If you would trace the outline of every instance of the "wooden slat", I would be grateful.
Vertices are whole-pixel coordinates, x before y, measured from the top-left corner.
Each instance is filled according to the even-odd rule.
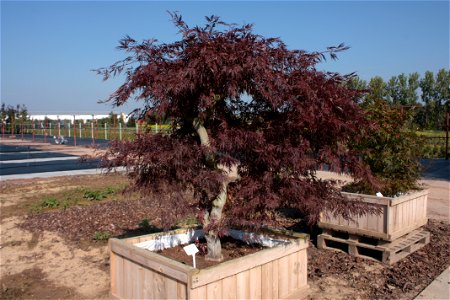
[[[206,286],[202,286],[190,290],[190,295],[189,299],[206,299],[207,295],[207,293]]]
[[[378,219],[382,218],[382,216],[380,216],[373,214],[367,214],[365,217],[367,223],[366,224],[366,229],[370,231],[374,231],[376,232],[378,228]]]
[[[124,261],[123,257],[119,255],[114,255],[116,256],[115,261],[116,259],[116,270],[115,281],[116,291],[115,295],[119,297],[123,297],[124,293],[124,269],[123,265]]]
[[[124,258],[123,267],[124,265],[123,275],[124,273],[123,283],[124,285],[123,296],[128,299],[133,299],[133,276],[134,276],[136,272],[133,263],[126,258]]]
[[[407,227],[409,222],[409,211],[408,206],[410,202],[410,201],[400,204],[402,205],[403,217],[403,226],[401,227]]]
[[[333,224],[325,223],[319,223],[319,227],[322,228],[332,229],[338,231],[351,233],[360,235],[364,235],[377,238],[383,239],[388,238],[387,234],[383,232],[381,233],[353,227],[341,226]]]
[[[387,222],[388,224],[389,217],[386,213],[387,210],[385,206],[380,208],[382,209],[381,210],[383,215],[378,216],[377,228],[376,231],[379,232],[387,233],[386,229],[385,229]]]
[[[408,225],[411,225],[414,221],[414,214],[413,207],[414,203],[418,200],[417,199],[413,199],[415,200],[408,202],[409,204],[409,214]]]
[[[289,274],[288,272],[289,278],[289,282],[288,284],[289,294],[297,288],[298,279],[299,267],[298,261],[298,257],[297,253],[293,253],[288,256],[289,262]]]
[[[272,261],[261,266],[261,277],[262,299],[269,299],[273,298],[273,293],[272,295],[273,287],[273,280],[274,282],[273,275]]]
[[[177,299],[187,299],[187,287],[185,283],[177,282]]]
[[[146,299],[155,299],[154,292],[154,284],[153,286],[154,278],[154,271],[150,269],[144,269],[144,285],[143,298]]]
[[[307,255],[307,251],[301,251],[297,252],[299,268],[298,269],[298,277],[297,288],[303,288],[307,286],[307,264],[308,260]]]
[[[141,266],[134,264],[135,267],[133,268],[134,273],[132,277],[133,282],[132,283],[133,289],[132,291],[133,299],[143,299],[144,281],[144,274],[143,269]]]
[[[409,233],[416,229],[417,229],[427,224],[428,219],[424,218],[426,219],[415,220],[415,222],[409,226],[404,227],[394,232],[391,236],[391,241],[396,241],[394,240],[402,236]]]
[[[216,281],[241,272],[245,270],[249,270],[257,266],[260,266],[270,261],[290,254],[298,251],[302,249],[306,249],[308,245],[306,241],[301,238],[286,246],[285,245],[267,249],[239,258],[225,262],[210,268],[200,270],[198,273],[192,274],[192,278],[191,287],[196,287],[208,284],[209,282]]]
[[[248,271],[243,271],[236,275],[237,299],[249,299],[250,297],[250,288],[249,290],[250,284],[250,272]]]
[[[274,260],[276,261],[271,262],[272,266],[273,279],[272,286],[272,298],[274,299],[278,299],[279,297],[279,282],[278,277],[279,279],[279,273],[278,260]]]
[[[278,294],[279,298],[286,297],[289,293],[289,260],[288,256],[285,256],[278,259]]]
[[[404,195],[399,197],[391,198],[391,206],[395,206],[407,201],[411,201],[412,198],[418,198],[427,196],[429,194],[429,190],[428,189],[424,189],[424,190],[413,192],[415,193]]]
[[[152,287],[153,291],[154,299],[166,299],[166,290],[164,276],[157,272],[153,272],[153,278]]]
[[[176,299],[177,297],[177,281],[174,279],[164,276],[165,295],[165,299]]]
[[[250,271],[250,284],[249,289],[250,287],[250,299],[261,299],[261,266],[253,267]]]
[[[116,254],[111,252],[110,253],[110,285],[111,283],[110,289],[111,287],[111,293],[114,295],[116,295],[116,276],[117,272],[116,267]]]
[[[232,276],[227,277],[223,279],[222,280],[222,295],[223,299],[236,299],[237,297],[237,282],[236,278],[238,278],[234,275]]]
[[[182,282],[187,282],[188,278],[188,274],[196,271],[196,269],[147,250],[137,248],[137,247],[120,242],[119,240],[115,241],[112,238],[111,245],[111,251],[112,251],[118,254],[144,266],[152,269],[167,275]]]
[[[122,241],[124,241],[126,243],[132,245],[130,244],[135,244],[140,242],[141,241],[140,237],[134,237],[130,238],[122,239]]]
[[[401,229],[403,225],[403,207],[401,205],[397,205],[398,222],[398,228],[397,226],[396,231]]]
[[[374,195],[362,195],[351,193],[341,192],[342,196],[343,195],[351,200],[357,200],[361,199],[363,202],[370,203],[378,205],[389,205],[393,198],[387,197],[378,197]]]
[[[206,286],[207,295],[207,299],[222,299],[222,281],[220,280],[211,283],[207,285]]]
[[[423,218],[427,218],[427,207],[428,209],[427,205],[428,197],[424,196],[422,200],[423,209],[422,210],[423,214],[422,216]]]

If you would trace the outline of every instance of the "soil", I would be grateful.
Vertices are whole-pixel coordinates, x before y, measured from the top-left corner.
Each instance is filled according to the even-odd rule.
[[[450,265],[450,251],[448,246],[450,242],[450,225],[442,221],[430,220],[424,229],[431,233],[431,240],[429,244],[391,266],[387,266],[367,259],[353,257],[341,252],[331,252],[327,250],[318,249],[312,244],[308,251],[308,279],[312,291],[310,299],[334,299],[338,298],[345,299],[413,299],[427,286]]]
[[[230,237],[222,237],[221,240],[223,260],[221,262],[227,261],[257,252],[264,249],[264,247],[257,245],[253,245],[234,239]],[[191,256],[187,256],[183,249],[184,245],[158,251],[158,253],[162,255],[185,264],[192,266],[193,262]],[[203,269],[218,264],[219,262],[207,260],[206,261],[205,257],[207,253],[206,246],[206,241],[202,239],[195,243],[197,247],[200,251],[196,255],[196,268]]]
[[[99,238],[95,240],[96,232],[105,232],[114,237],[139,235],[157,230],[160,225],[161,214],[146,201],[128,197],[110,198],[99,201],[90,201],[65,208],[46,208],[41,211],[30,211],[31,207],[40,203],[43,197],[52,196],[62,197],[67,190],[80,187],[93,189],[107,186],[126,184],[126,178],[98,175],[7,181],[0,182],[0,228],[1,232],[0,249],[0,299],[108,299],[109,287],[109,258],[106,240]],[[308,251],[308,282],[310,286],[309,299],[412,299],[450,265],[450,225],[448,221],[448,181],[426,181],[431,190],[428,211],[430,219],[425,227],[431,234],[431,243],[391,266],[387,266],[374,261],[350,256],[346,253],[317,249],[315,245],[318,229],[304,227],[302,220],[295,216],[285,217],[285,226],[289,229],[308,231],[311,235],[311,242]],[[151,227],[142,228],[138,225],[145,217],[150,221]]]

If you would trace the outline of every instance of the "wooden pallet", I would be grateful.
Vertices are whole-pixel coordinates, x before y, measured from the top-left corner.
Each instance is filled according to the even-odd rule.
[[[426,245],[430,242],[430,233],[421,229],[418,229],[391,242],[388,242],[340,232],[326,229],[324,229],[322,234],[318,236],[317,241],[318,248],[323,249],[327,249],[339,251],[343,251],[353,256],[371,259],[390,265],[398,261]]]

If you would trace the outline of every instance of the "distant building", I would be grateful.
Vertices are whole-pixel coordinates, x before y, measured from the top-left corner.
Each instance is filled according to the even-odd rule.
[[[74,114],[76,115],[62,114],[29,114],[29,119],[33,120],[42,121],[46,118],[53,120],[59,120],[63,121],[65,120],[70,121],[73,125],[74,117],[75,116],[76,121],[83,120],[84,122],[92,120],[93,118],[96,120],[105,118],[109,118],[111,116],[108,114],[97,114],[99,115],[93,114],[78,114],[80,115]],[[118,118],[120,117],[124,119],[125,122],[127,122],[129,117],[122,113],[123,114],[118,114]]]

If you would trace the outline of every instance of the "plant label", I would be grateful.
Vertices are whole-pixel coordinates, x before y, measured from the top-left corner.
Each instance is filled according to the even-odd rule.
[[[199,250],[196,246],[195,244],[190,244],[190,245],[183,247],[183,248],[187,255],[194,255],[199,252]]]
[[[194,243],[184,247],[183,248],[187,255],[192,255],[193,259],[193,267],[196,268],[196,265],[195,254],[199,252],[199,250]]]

